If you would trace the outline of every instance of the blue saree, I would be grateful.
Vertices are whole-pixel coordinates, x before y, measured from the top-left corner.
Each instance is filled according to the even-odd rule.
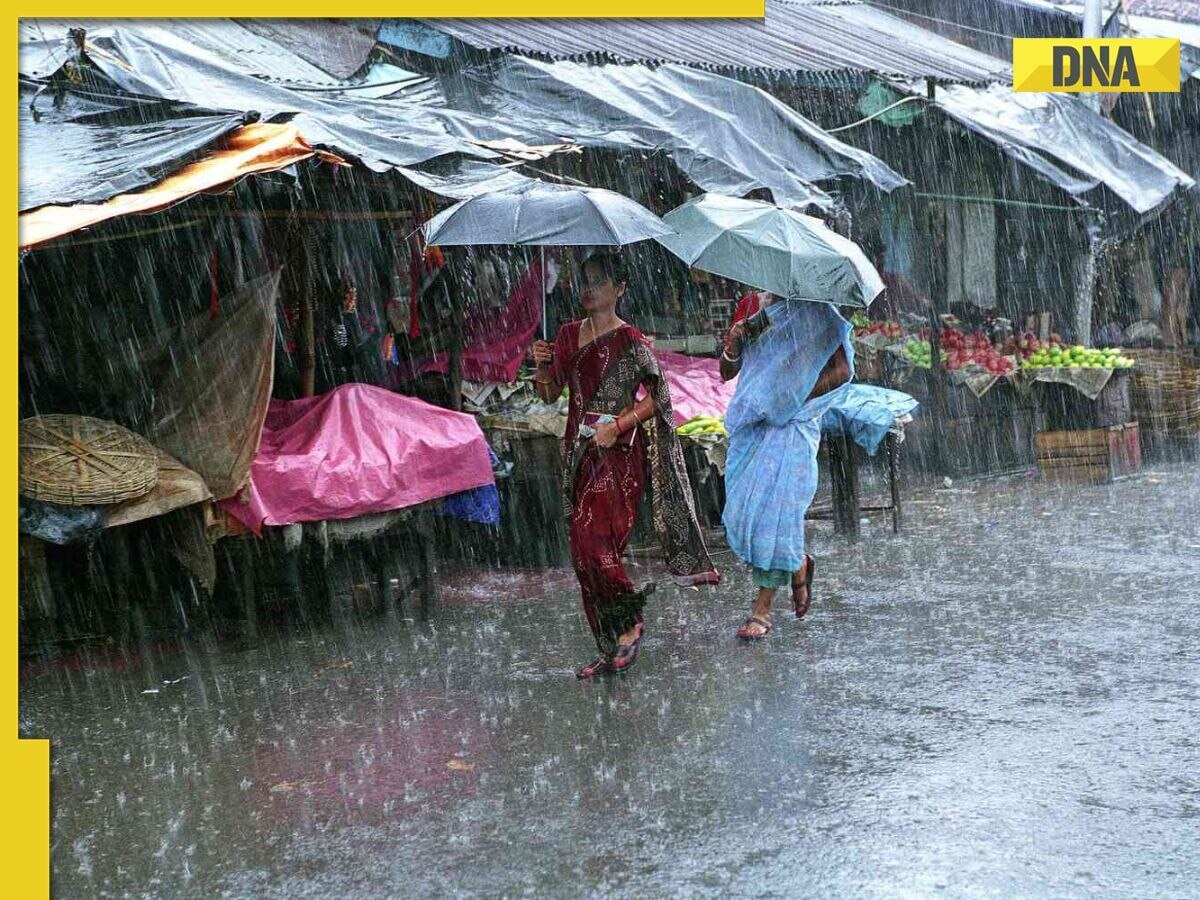
[[[795,572],[804,564],[805,515],[817,490],[817,455],[822,415],[841,400],[850,385],[844,385],[813,400],[808,399],[819,376],[839,345],[843,347],[852,372],[854,363],[850,324],[829,304],[807,301],[779,301],[767,308],[771,327],[745,348],[737,388],[727,410],[725,424],[729,433],[724,520],[728,545],[739,557],[756,569]]]

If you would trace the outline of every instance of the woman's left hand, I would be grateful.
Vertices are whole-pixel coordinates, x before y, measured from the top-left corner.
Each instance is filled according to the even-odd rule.
[[[616,442],[620,434],[618,426],[616,422],[599,424],[595,428],[595,434],[593,440],[596,445],[601,448],[611,448]]]

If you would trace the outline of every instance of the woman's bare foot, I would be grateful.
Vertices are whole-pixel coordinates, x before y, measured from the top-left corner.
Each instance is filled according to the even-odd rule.
[[[618,638],[618,648],[612,660],[612,666],[615,671],[622,672],[630,668],[636,661],[639,650],[640,642],[644,628],[643,623],[639,623]]]
[[[808,611],[811,604],[811,577],[814,567],[812,557],[806,555],[800,569],[793,574],[792,585],[792,599],[793,607],[796,617],[801,619]]]
[[[638,623],[618,637],[618,646],[628,646],[640,638],[642,632],[643,624]]]
[[[772,601],[776,592],[773,588],[760,588],[759,593],[752,607],[751,615],[743,626],[738,630],[738,636],[749,639],[756,639],[765,636],[771,628],[770,611]]]

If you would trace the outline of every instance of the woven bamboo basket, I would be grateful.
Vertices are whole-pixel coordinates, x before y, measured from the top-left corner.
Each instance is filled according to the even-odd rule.
[[[26,419],[19,422],[19,489],[21,494],[37,500],[72,506],[113,504],[143,496],[154,489],[158,476],[158,455],[155,447],[142,437],[112,422],[82,416],[54,414]]]
[[[1124,351],[1136,360],[1133,397],[1136,415],[1143,429],[1178,437],[1192,437],[1200,435],[1200,359],[1164,350],[1142,349]]]

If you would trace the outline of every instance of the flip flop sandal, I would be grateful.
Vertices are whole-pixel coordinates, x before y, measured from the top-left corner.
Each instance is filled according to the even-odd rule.
[[[590,679],[613,670],[611,661],[608,657],[600,656],[577,671],[576,677],[580,679]]]
[[[637,638],[628,645],[619,645],[617,651],[612,658],[611,669],[617,672],[624,672],[633,666],[637,658],[640,644],[644,631],[644,625],[640,625]]]
[[[759,616],[751,615],[744,623],[737,633],[737,637],[746,640],[760,640],[766,637],[772,629],[773,625],[770,621]],[[753,624],[758,625],[764,629],[761,634],[755,634],[749,633],[748,628]]]
[[[805,580],[799,584],[793,583],[792,588],[792,600],[795,616],[800,619],[807,613],[811,605],[812,597],[812,586],[815,564],[814,558],[806,554]],[[804,590],[804,600],[800,600],[800,590]]]

